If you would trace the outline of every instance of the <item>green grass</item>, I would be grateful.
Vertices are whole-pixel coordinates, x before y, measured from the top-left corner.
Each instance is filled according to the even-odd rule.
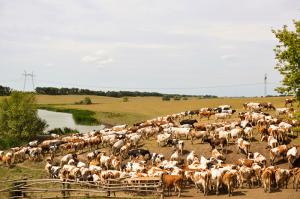
[[[84,110],[72,109],[68,108],[56,107],[52,105],[39,105],[38,108],[41,109],[58,112],[71,113],[76,124],[85,125],[97,125],[101,123],[94,117],[96,113],[92,111],[88,110]]]

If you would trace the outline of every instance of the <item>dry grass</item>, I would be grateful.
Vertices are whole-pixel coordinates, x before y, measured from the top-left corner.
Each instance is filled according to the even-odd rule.
[[[85,96],[72,95],[66,96],[58,96],[38,95],[37,98],[39,104],[51,104],[57,107],[73,109],[90,110],[96,112],[96,119],[104,123],[113,124],[117,124],[126,123],[130,124],[147,119],[188,110],[197,109],[204,107],[215,107],[222,104],[227,104],[231,105],[238,110],[242,110],[242,104],[245,102],[271,102],[277,107],[283,107],[285,97],[254,98],[225,98],[207,99],[189,98],[189,100],[173,101],[175,100],[167,101],[162,101],[161,97],[129,97],[129,102],[123,102],[122,98],[117,98],[97,96],[88,96],[92,99],[93,105],[74,105],[76,101],[82,100]]]

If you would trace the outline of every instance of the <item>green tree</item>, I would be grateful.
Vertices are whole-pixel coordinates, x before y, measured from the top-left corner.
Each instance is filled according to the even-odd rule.
[[[32,93],[13,92],[10,97],[3,100],[0,105],[0,139],[2,144],[9,141],[6,145],[11,146],[16,145],[22,142],[28,141],[34,138],[37,134],[42,133],[46,126],[47,126],[46,122],[38,117],[37,112],[36,100],[34,94]]]
[[[83,103],[87,105],[92,104],[92,102],[91,98],[87,97],[85,97],[83,101]]]
[[[128,102],[129,101],[128,97],[123,97],[123,102]]]
[[[282,94],[290,94],[295,95],[298,101],[300,101],[300,21],[294,21],[295,30],[289,30],[285,24],[282,29],[276,30],[272,30],[276,37],[279,41],[279,44],[274,49],[276,57],[277,63],[275,68],[279,71],[282,76],[283,74],[282,86],[275,89],[277,91]]]

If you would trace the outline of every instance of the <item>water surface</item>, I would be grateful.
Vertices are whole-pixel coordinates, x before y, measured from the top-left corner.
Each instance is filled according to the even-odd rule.
[[[54,128],[62,128],[66,127],[74,129],[76,129],[80,132],[87,132],[93,130],[99,130],[104,128],[106,126],[102,125],[93,126],[81,125],[77,125],[74,120],[72,114],[68,113],[57,112],[45,110],[38,109],[38,116],[43,119],[46,120],[47,124],[49,125],[45,131],[47,131]]]

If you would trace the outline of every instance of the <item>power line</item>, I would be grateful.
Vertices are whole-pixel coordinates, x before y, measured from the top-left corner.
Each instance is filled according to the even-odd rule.
[[[268,96],[267,95],[267,73],[265,73],[264,80],[264,97]]]
[[[34,80],[34,76],[33,72],[31,73],[27,73],[25,70],[23,74],[24,76],[24,80],[23,91],[27,90],[26,89],[26,87],[27,77],[31,78],[32,88],[34,91],[35,89]]]

